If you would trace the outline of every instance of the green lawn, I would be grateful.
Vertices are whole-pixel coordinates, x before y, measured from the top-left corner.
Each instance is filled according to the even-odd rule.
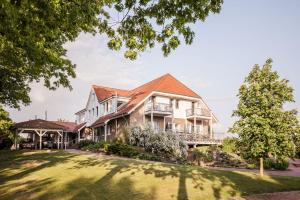
[[[152,162],[129,160],[124,160],[113,158],[94,158],[86,156],[67,153],[63,151],[55,151],[51,152],[43,151],[20,151],[16,152],[4,151],[0,151],[0,199],[93,199],[202,199],[224,199],[231,197],[259,193],[295,190],[300,190],[300,178],[286,177],[270,177],[266,176],[263,180],[256,175],[248,173],[219,171],[209,170],[194,167],[165,164],[157,162]]]

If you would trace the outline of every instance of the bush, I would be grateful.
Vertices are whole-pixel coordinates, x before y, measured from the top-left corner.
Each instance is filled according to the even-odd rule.
[[[167,132],[155,133],[149,125],[146,125],[144,128],[140,127],[135,127],[131,128],[130,134],[130,138],[129,140],[131,145],[142,147],[144,148],[146,152],[162,157],[160,158],[175,159],[186,159],[187,155],[187,150],[188,148],[185,142],[181,140],[178,136],[172,133]]]
[[[274,159],[270,158],[266,158],[265,160],[264,158],[264,169],[270,169],[274,168],[275,163]]]
[[[186,159],[187,157],[187,148],[188,150],[187,144],[183,141],[176,135],[172,133],[166,132],[162,132],[160,133],[154,134],[150,134],[147,142],[145,145],[145,149],[148,153],[152,153],[161,157],[169,159]]]
[[[95,144],[95,142],[91,140],[81,140],[78,144],[78,146],[80,149],[87,146],[91,144]]]
[[[129,145],[123,143],[119,141],[113,141],[112,143],[108,144],[104,144],[104,149],[106,153],[110,154],[114,154],[127,157],[133,157],[138,155],[139,153],[135,148]]]
[[[248,163],[246,166],[247,169],[257,169],[257,167],[256,163]]]
[[[10,149],[12,147],[13,143],[14,142],[10,139],[8,138],[5,138],[5,140],[4,138],[0,144],[0,150],[3,149]]]
[[[234,153],[236,152],[236,148],[237,138],[230,138],[228,137],[223,140],[222,149],[225,152],[230,153]]]
[[[210,152],[208,147],[198,147],[193,150],[193,161],[194,161],[198,164],[196,165],[201,165],[201,166],[205,164],[203,163],[212,162],[213,160],[213,156],[211,150]]]
[[[288,168],[289,164],[289,160],[285,158],[281,159],[277,159],[275,163],[274,164],[274,169],[281,170],[286,170]]]
[[[142,153],[138,155],[137,158],[143,160],[160,161],[161,161],[161,158],[158,156],[153,154],[147,153]]]

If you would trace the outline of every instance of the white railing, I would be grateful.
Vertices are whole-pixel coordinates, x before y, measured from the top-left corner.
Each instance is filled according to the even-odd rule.
[[[200,108],[197,108],[193,109],[187,109],[186,111],[186,115],[187,117],[196,116],[201,116],[210,117],[211,115],[210,111],[208,109]]]
[[[171,105],[170,104],[162,103],[154,103],[153,106],[153,111],[164,112],[172,113],[173,110]],[[148,103],[147,105],[146,103],[145,111],[147,112],[152,110],[152,103]]]
[[[223,140],[210,138],[208,136],[200,135],[202,134],[192,133],[180,133],[179,136],[181,139],[185,141],[189,144],[222,144]]]

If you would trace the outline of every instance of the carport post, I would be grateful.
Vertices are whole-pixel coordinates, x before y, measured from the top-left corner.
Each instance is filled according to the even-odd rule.
[[[59,149],[59,138],[60,136],[58,132],[57,143],[57,149]]]
[[[41,129],[39,133],[40,143],[40,151],[42,148],[42,134]]]

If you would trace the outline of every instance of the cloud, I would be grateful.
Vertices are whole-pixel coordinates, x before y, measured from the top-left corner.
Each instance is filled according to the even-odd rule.
[[[71,121],[75,120],[74,113],[85,106],[92,83],[93,84],[108,86],[126,89],[130,89],[137,86],[143,81],[141,78],[144,70],[142,61],[130,61],[124,58],[122,52],[117,52],[109,50],[106,46],[106,42],[104,38],[99,36],[93,36],[89,34],[81,34],[74,43],[68,43],[64,46],[68,49],[67,56],[72,62],[76,64],[76,72],[77,76],[75,79],[71,79],[73,90],[71,91],[65,88],[60,88],[55,91],[50,91],[44,87],[42,83],[32,83],[30,95],[32,102],[28,107],[22,107],[20,111],[13,109],[7,108],[13,120],[17,121],[17,122],[35,118],[35,114],[39,118],[44,118],[45,109],[48,111],[48,120],[55,120],[61,118]]]

